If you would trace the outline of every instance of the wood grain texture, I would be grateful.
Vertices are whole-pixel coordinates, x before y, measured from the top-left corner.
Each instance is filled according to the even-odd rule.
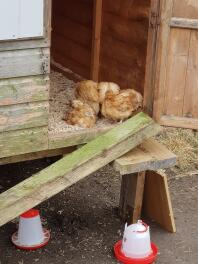
[[[93,172],[104,166],[125,153],[142,142],[146,138],[158,132],[159,128],[153,121],[153,120],[143,113],[139,113],[134,117],[128,120],[122,124],[99,137],[50,166],[34,176],[33,176],[0,195],[0,212],[1,216],[0,221],[0,225],[2,225],[14,218],[23,212],[33,207],[56,194],[87,176]]]
[[[145,187],[144,194],[144,202],[143,209],[145,214],[151,219],[152,219],[159,224],[168,231],[173,233],[176,232],[176,228],[173,213],[170,195],[168,187],[167,176],[162,172],[161,171],[155,172],[149,171],[151,172],[147,172],[146,177]]]
[[[48,131],[47,127],[36,128],[23,130],[13,131],[6,132],[0,133],[0,156],[1,158],[19,155],[21,154],[40,151],[48,148],[48,139],[47,135]]]
[[[101,38],[102,17],[102,12],[103,0],[94,0],[93,15],[93,27],[92,42],[92,46],[91,65],[91,79],[97,82],[98,82],[99,78],[99,72],[100,56]]]
[[[131,223],[137,223],[137,222],[141,217],[142,208],[143,200],[144,190],[145,180],[146,172],[144,171],[140,172],[139,172],[137,176],[136,190],[135,193],[134,206],[133,213],[131,221]]]
[[[30,128],[36,127],[47,126],[48,122],[49,103],[47,102],[41,102],[37,103],[29,103],[17,105],[6,106],[0,107],[0,132]]]
[[[0,80],[0,106],[10,105],[17,104],[42,101],[47,101],[49,98],[49,77],[47,76],[33,76],[31,77],[26,77],[14,78],[2,80]]]
[[[198,1],[196,0],[174,0],[173,16],[176,17],[184,18],[197,19],[198,17]]]
[[[197,32],[198,6],[198,2],[193,0],[170,0],[166,1],[163,1],[162,10],[162,18],[168,13],[167,19],[162,19],[163,22],[159,40],[158,59],[156,83],[154,109],[154,116],[160,124],[169,126],[189,128],[197,129],[197,123],[198,111],[197,107],[198,97],[197,89],[198,85],[197,74]],[[166,35],[163,31],[166,27]],[[164,46],[163,49],[159,47]]]
[[[179,117],[171,116],[164,115],[163,117],[162,115],[159,121],[160,124],[165,126],[176,127],[185,128],[194,129],[198,129],[198,118],[183,117]]]
[[[90,68],[90,66],[91,54],[89,49],[75,42],[68,39],[64,36],[62,34],[54,33],[53,32],[52,43],[52,57],[53,55],[53,48],[54,46],[54,50],[59,52],[65,57],[66,57],[71,60],[80,64],[82,68],[83,66]],[[66,67],[70,68],[69,65]]]
[[[49,73],[49,64],[50,56],[48,47],[43,49],[35,49],[19,50],[0,52],[0,78],[4,79],[7,78],[30,76],[37,75],[45,73]]]
[[[52,54],[52,58],[55,63],[61,65],[62,68],[68,69],[81,76],[82,76],[83,80],[85,78],[89,79],[90,75],[90,68],[88,67],[83,66],[77,62],[69,58],[63,54],[58,50],[53,50]]]
[[[103,134],[113,128],[113,126],[106,126],[108,127],[100,128],[90,128],[89,131],[85,130],[77,131],[69,133],[62,133],[54,134],[53,132],[49,132],[49,147],[50,149],[54,149],[64,147],[78,145],[89,142],[91,140],[92,140],[98,136]]]
[[[9,157],[4,158],[0,158],[0,165],[15,163],[32,160],[42,159],[43,158],[60,156],[65,155],[69,153],[70,153],[75,150],[75,147],[66,147],[68,148],[64,148],[52,150],[48,150],[38,151],[30,153],[23,154],[21,155],[17,155]]]
[[[198,119],[198,31],[192,30],[191,33],[190,40],[190,44],[188,58],[188,64],[186,80],[186,84],[184,96],[183,109],[183,116],[185,117]]]
[[[111,81],[117,82],[122,88],[131,87],[143,93],[146,62],[147,44],[149,21],[149,17],[150,1],[134,1],[130,0],[120,1],[112,1],[108,0],[103,2],[103,18],[101,40],[100,72],[99,77],[100,80]]]
[[[118,171],[122,175],[134,173],[149,170],[155,170],[167,168],[174,166],[176,163],[176,156],[163,145],[159,143],[155,140],[153,139],[149,139],[145,141],[141,144],[141,145],[134,149],[129,152],[123,156],[115,160],[113,165],[116,171]]]
[[[173,0],[162,0],[164,1],[160,1],[160,14],[161,24],[159,30],[158,36],[157,51],[156,71],[155,78],[155,92],[154,96],[153,113],[154,118],[158,121],[159,121],[162,114],[163,114],[164,108],[164,100],[166,93],[166,87],[165,83],[167,70],[167,63],[168,51],[170,35],[170,22],[172,15],[173,4]]]
[[[170,41],[168,54],[167,67],[166,84],[165,82],[166,90],[166,94],[164,102],[164,108],[163,112],[167,115],[182,116],[184,96],[185,92],[186,81],[188,62],[189,45],[190,41],[190,36],[191,32],[186,29],[180,29],[172,28],[170,35]]]
[[[173,17],[171,20],[170,25],[172,27],[184,28],[193,29],[198,29],[198,19],[190,19]]]
[[[69,69],[85,78],[90,78],[91,62],[92,33],[93,13],[93,1],[84,1],[78,0],[74,1],[70,0],[66,2],[63,0],[58,1],[53,1],[52,24],[52,43],[51,54],[55,62],[60,64],[64,67]]]
[[[152,116],[153,115],[153,111],[154,93],[156,68],[157,54],[157,41],[158,33],[160,25],[160,1],[156,0],[151,0],[151,4],[149,22],[148,41],[147,48],[146,69],[145,75],[144,92],[144,99],[143,103],[144,111],[150,115]]]

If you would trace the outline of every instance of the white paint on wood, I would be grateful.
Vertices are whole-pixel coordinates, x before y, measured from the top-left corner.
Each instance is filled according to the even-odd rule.
[[[0,0],[0,40],[11,39],[16,39],[18,36],[18,24],[19,4],[19,0]]]
[[[0,0],[0,40],[6,40],[37,37],[42,37],[44,33],[44,4],[43,0]]]
[[[43,31],[44,25],[44,20],[43,3],[44,5],[43,0],[20,0],[20,5],[19,34],[19,38],[34,37],[42,37],[44,32]]]

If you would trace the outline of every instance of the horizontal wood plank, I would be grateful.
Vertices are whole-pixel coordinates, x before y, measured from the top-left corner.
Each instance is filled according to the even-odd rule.
[[[134,149],[129,152],[123,156],[114,161],[114,167],[117,172],[118,170],[121,175],[122,175],[134,173],[149,170],[155,170],[167,168],[174,166],[176,163],[176,155],[175,155],[164,146],[153,139],[149,139],[145,141],[141,144],[141,145]]]
[[[43,150],[48,148],[48,131],[47,127],[40,127],[42,128],[37,128],[22,130],[6,132],[0,133],[0,158],[1,158],[18,155],[26,153],[35,152]]]
[[[108,127],[100,128],[91,128],[88,130],[82,130],[68,133],[62,133],[56,134],[51,131],[49,133],[49,148],[51,149],[55,149],[63,147],[72,146],[78,145],[86,143],[100,135],[103,134],[113,128],[113,126],[106,126]]]
[[[62,156],[67,154],[70,153],[75,150],[75,147],[66,147],[68,148],[63,148],[51,150],[35,151],[37,152],[28,153],[20,155],[13,156],[4,158],[0,158],[0,165],[15,163],[27,161],[31,160],[35,160],[45,158],[51,157]]]
[[[104,166],[125,153],[139,144],[145,139],[157,133],[160,128],[152,119],[143,113],[140,113],[122,124],[99,137],[50,166],[34,176],[33,176],[0,195],[0,225],[2,225],[14,218],[23,212],[33,207],[56,194],[75,183],[89,175],[100,168]]]
[[[30,103],[17,105],[7,106],[0,107],[0,132],[29,128],[43,126],[47,126],[48,122],[49,102],[43,102],[41,103]]]
[[[49,65],[50,57],[50,52],[48,48],[43,48],[45,49],[35,49],[19,50],[0,52],[0,78],[4,79],[7,78],[21,77],[26,76],[30,76],[44,74],[49,73],[50,69],[49,70],[50,64]]]
[[[198,129],[198,118],[192,118],[184,117],[172,116],[164,115],[158,120],[159,124],[166,126],[175,127],[185,128],[194,129]]]
[[[32,102],[44,101],[49,99],[49,77],[47,76],[33,76],[29,77],[25,77],[15,78],[0,80],[0,106],[10,105],[17,104]]]
[[[198,19],[189,19],[181,18],[173,17],[172,19],[171,17],[170,26],[173,27],[183,28],[194,29],[198,29]]]

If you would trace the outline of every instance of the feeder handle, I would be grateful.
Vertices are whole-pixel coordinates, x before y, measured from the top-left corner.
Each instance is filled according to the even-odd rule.
[[[145,222],[141,221],[140,220],[141,224],[145,227],[145,230],[141,231],[137,231],[137,233],[142,233],[147,232],[148,228],[148,226]]]

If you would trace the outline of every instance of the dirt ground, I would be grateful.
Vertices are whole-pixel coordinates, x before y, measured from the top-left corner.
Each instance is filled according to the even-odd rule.
[[[123,225],[117,215],[120,185],[120,177],[108,166],[92,175],[42,204],[40,208],[44,223],[51,231],[51,242],[44,248],[34,252],[27,252],[16,250],[10,241],[10,236],[16,229],[16,224],[14,221],[0,228],[0,264],[33,264],[31,263],[48,264],[109,264],[118,263],[115,259],[113,254],[112,247],[117,240],[121,239],[123,231]],[[171,234],[166,232],[156,225],[147,221],[151,226],[151,233],[152,241],[158,245],[160,254],[156,263],[161,264],[194,264],[198,263],[198,230],[197,226],[198,220],[198,177],[195,175],[178,178],[172,177],[169,181],[170,188],[177,228],[177,234]],[[36,172],[49,165],[54,160],[50,159],[41,160],[10,165],[1,166],[0,191],[2,192]]]

